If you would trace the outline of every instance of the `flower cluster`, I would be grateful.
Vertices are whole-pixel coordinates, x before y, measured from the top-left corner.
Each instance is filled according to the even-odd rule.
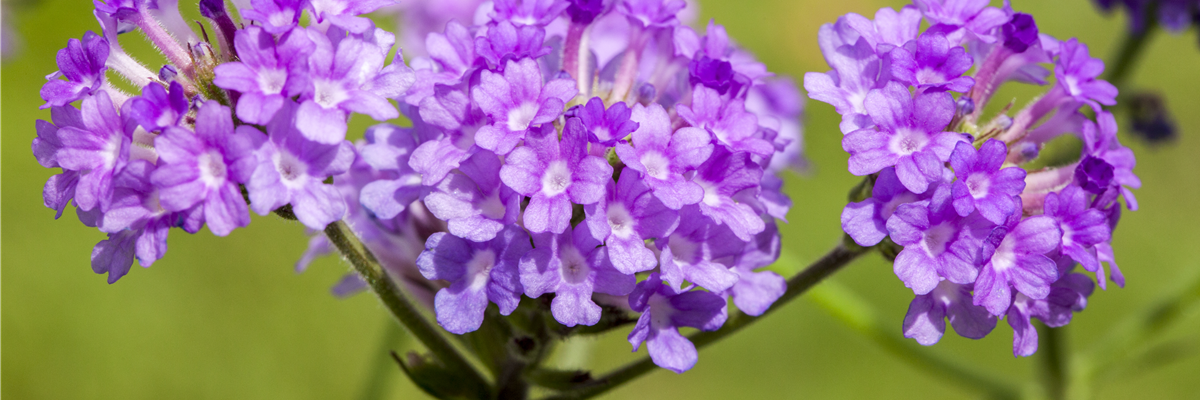
[[[393,48],[396,38],[362,15],[395,3],[387,0],[251,0],[231,14],[222,0],[201,0],[198,5],[210,28],[198,35],[182,19],[176,2],[161,0],[96,0],[95,13],[103,32],[71,40],[58,56],[58,68],[41,90],[52,122],[40,121],[32,149],[42,166],[62,169],[44,187],[45,204],[60,214],[73,202],[83,223],[109,234],[92,252],[92,268],[115,283],[137,261],[145,267],[163,256],[171,227],[194,233],[206,225],[218,237],[250,223],[250,211],[294,218],[315,232],[342,220],[391,274],[435,310],[438,323],[458,335],[479,329],[490,302],[508,316],[524,297],[545,299],[553,318],[564,327],[598,324],[603,312],[642,314],[629,339],[635,350],[644,342],[656,364],[680,373],[694,366],[698,353],[677,328],[717,329],[725,322],[728,298],[745,314],[760,315],[787,289],[782,276],[761,269],[778,258],[780,238],[775,221],[784,219],[791,202],[781,191],[780,172],[800,163],[802,97],[791,81],[774,77],[712,22],[702,34],[679,22],[684,0],[498,0],[480,5],[470,26],[453,20],[425,37],[423,55],[404,60]],[[151,69],[122,50],[117,34],[138,30],[163,54],[166,62]],[[383,123],[369,128],[357,144],[347,140],[347,121],[355,113],[381,121],[407,116],[410,128]],[[333,247],[319,232],[297,268]],[[361,290],[365,284],[352,274],[333,288],[339,296]],[[130,95],[109,80],[110,71],[142,90]]]
[[[850,13],[820,28],[820,46],[832,72],[806,74],[805,85],[811,98],[832,104],[842,116],[843,147],[849,154],[849,172],[868,177],[869,190],[845,208],[841,218],[844,231],[860,245],[895,247],[894,272],[916,295],[903,322],[904,335],[929,346],[943,337],[947,318],[960,336],[977,339],[989,334],[1000,318],[1007,318],[1015,333],[1014,354],[1025,357],[1037,351],[1037,336],[1029,320],[1036,317],[1051,327],[1064,325],[1085,306],[1094,286],[1091,279],[1073,270],[1076,264],[1093,273],[1102,289],[1109,279],[1123,287],[1124,279],[1114,261],[1109,239],[1120,216],[1119,197],[1133,210],[1138,204],[1129,189],[1139,187],[1133,154],[1117,141],[1115,118],[1102,107],[1115,104],[1117,89],[1099,78],[1104,62],[1091,57],[1087,46],[1074,39],[1062,41],[1039,32],[1032,16],[974,0],[920,0],[898,11],[884,7],[871,19]],[[979,120],[996,89],[1009,80],[1047,86],[1047,92],[1010,117],[1007,107],[990,121]],[[1083,142],[1079,160],[1062,165],[1034,167],[1056,157],[1046,143],[1070,133]],[[929,28],[919,30],[924,18]]]

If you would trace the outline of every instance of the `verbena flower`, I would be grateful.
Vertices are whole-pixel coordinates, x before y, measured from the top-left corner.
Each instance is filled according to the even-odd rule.
[[[396,36],[376,27],[364,13],[395,10],[387,0],[248,0],[229,10],[222,0],[201,0],[197,6],[210,28],[198,33],[183,20],[176,1],[111,0],[94,2],[102,34],[69,42],[42,93],[53,122],[40,121],[32,149],[41,166],[64,170],[47,181],[43,201],[59,215],[73,202],[83,223],[109,235],[93,249],[92,269],[115,283],[137,262],[145,267],[163,257],[172,227],[194,234],[205,225],[219,237],[250,223],[249,212],[294,217],[314,235],[296,269],[335,248],[322,233],[331,223],[350,230],[401,288],[436,313],[439,325],[458,335],[481,328],[490,302],[508,316],[525,297],[546,299],[551,317],[566,328],[631,318],[607,313],[642,313],[631,340],[635,350],[645,341],[655,363],[679,373],[692,367],[698,355],[677,328],[717,329],[724,323],[729,298],[746,314],[761,315],[787,290],[782,276],[762,269],[780,257],[780,235],[775,219],[785,219],[791,203],[782,190],[782,171],[802,164],[802,97],[791,79],[775,77],[713,21],[701,32],[680,24],[687,3],[681,0],[465,0],[402,5],[411,24],[399,38],[408,59],[395,47]],[[139,31],[164,57],[144,63],[128,55],[118,42]],[[383,123],[368,128],[355,144],[347,124],[355,113],[383,122],[404,115],[412,126]],[[368,286],[353,273],[334,285],[333,294],[346,297]],[[142,93],[130,95],[108,84],[108,72],[129,79]],[[885,42],[916,35],[883,30],[873,34]]]
[[[832,72],[806,74],[805,85],[811,98],[831,104],[842,115],[843,147],[850,154],[848,170],[867,179],[870,197],[848,204],[842,214],[842,229],[860,246],[899,246],[893,272],[916,294],[903,325],[904,335],[931,346],[944,335],[946,317],[961,336],[977,339],[989,334],[999,318],[1006,318],[1014,331],[1014,355],[1027,357],[1037,350],[1037,336],[1029,320],[1036,317],[1051,327],[1064,325],[1085,306],[1094,284],[1091,278],[1071,271],[1079,263],[1103,288],[1110,279],[1123,286],[1125,277],[1116,269],[1110,241],[1120,215],[1121,199],[1130,210],[1138,207],[1131,189],[1139,187],[1133,153],[1116,139],[1116,121],[1104,107],[1116,104],[1117,88],[1100,78],[1105,63],[1091,56],[1086,45],[1075,39],[1062,41],[1040,32],[1032,15],[991,7],[983,0],[915,0],[915,8],[879,10],[874,21],[851,13],[821,27],[818,39]],[[983,119],[986,106],[999,88],[1010,81],[1046,86],[1046,92],[1019,110]],[[1026,166],[1043,155],[1046,143],[1065,134],[1075,134],[1084,144],[1077,162],[1036,169]],[[931,25],[921,33],[917,26],[920,15]]]

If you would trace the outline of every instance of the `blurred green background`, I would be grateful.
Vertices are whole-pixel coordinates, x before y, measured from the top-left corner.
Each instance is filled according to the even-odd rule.
[[[87,3],[79,0],[4,1],[21,43],[20,53],[2,64],[2,229],[0,243],[3,365],[0,395],[12,399],[125,398],[352,398],[359,395],[378,368],[390,398],[421,398],[425,396],[391,364],[381,363],[381,341],[390,317],[369,294],[339,301],[327,290],[348,268],[339,259],[323,258],[302,275],[291,268],[306,243],[303,226],[276,218],[255,216],[252,225],[225,238],[173,232],[167,257],[149,269],[137,268],[114,286],[89,270],[89,253],[102,234],[79,224],[70,212],[59,221],[41,204],[41,186],[54,171],[41,168],[29,152],[36,119],[50,119],[48,110],[37,110],[43,76],[55,70],[54,52],[87,30],[98,30]],[[1124,133],[1121,139],[1137,153],[1143,189],[1136,191],[1142,210],[1125,214],[1113,242],[1128,282],[1127,288],[1097,292],[1067,330],[1069,348],[1086,348],[1125,318],[1172,291],[1200,269],[1200,177],[1200,76],[1200,53],[1193,30],[1182,36],[1155,35],[1130,81],[1135,87],[1159,89],[1176,115],[1181,135],[1175,142],[1152,148]],[[802,298],[762,322],[701,352],[698,366],[681,376],[662,370],[608,394],[608,398],[962,398],[976,395],[908,366],[830,316],[810,300]],[[827,71],[816,44],[817,27],[849,11],[871,16],[880,6],[903,6],[902,1],[701,0],[701,22],[715,17],[738,42],[758,55],[772,71],[800,79],[805,71]],[[840,239],[839,218],[847,190],[859,181],[844,170],[847,156],[841,149],[837,115],[830,106],[810,100],[805,123],[807,153],[814,165],[808,176],[789,176],[787,189],[796,203],[784,228],[785,245],[797,262],[777,268],[792,272],[823,254]],[[1102,16],[1088,0],[1013,1],[1014,8],[1035,15],[1042,31],[1060,38],[1078,37],[1091,45],[1094,56],[1109,57],[1126,28],[1124,15]],[[1036,380],[1037,358],[1016,359],[1011,356],[1012,331],[1003,321],[987,339],[973,342],[949,333],[937,346],[921,349],[1020,382]],[[1148,373],[1116,376],[1097,387],[1098,398],[1195,398],[1200,391],[1200,357],[1190,357]],[[889,264],[873,254],[851,265],[832,280],[859,293],[898,331],[912,293],[894,277]],[[622,332],[576,344],[559,362],[604,371],[646,354],[631,354]],[[1198,347],[1200,320],[1194,314],[1165,335]],[[134,36],[122,41],[134,53],[149,54]],[[1034,91],[1020,89],[997,98],[1019,94],[1022,105]],[[399,340],[388,347],[406,351],[412,345]]]

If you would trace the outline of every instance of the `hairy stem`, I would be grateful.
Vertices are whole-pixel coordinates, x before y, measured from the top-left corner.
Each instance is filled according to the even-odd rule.
[[[326,227],[324,231],[328,239],[351,264],[372,290],[398,321],[432,353],[436,360],[451,370],[460,372],[465,377],[474,381],[483,387],[488,387],[487,382],[465,357],[461,355],[445,337],[441,335],[436,327],[424,318],[413,304],[402,292],[365,247],[343,221],[338,221]]]
[[[805,292],[861,255],[867,252],[867,248],[856,247],[851,249],[840,244],[827,254],[787,281],[789,289],[762,316],[754,317],[738,312],[730,317],[722,328],[715,331],[697,333],[688,337],[698,350],[746,327],[776,310]],[[655,364],[648,356],[598,378],[594,384],[561,394],[551,399],[586,399],[599,395],[639,377],[655,369]]]

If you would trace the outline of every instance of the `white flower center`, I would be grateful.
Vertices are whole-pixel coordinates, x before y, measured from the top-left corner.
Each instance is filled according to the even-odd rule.
[[[306,177],[307,166],[297,157],[282,149],[274,154],[273,160],[276,168],[284,184],[290,186],[298,186],[304,183],[301,178]]]
[[[947,243],[953,239],[954,235],[957,231],[956,227],[952,223],[946,222],[930,228],[925,233],[924,241],[925,249],[931,257],[936,257],[942,254],[946,249]]]
[[[500,199],[498,193],[491,196],[488,196],[478,203],[477,208],[480,212],[480,215],[493,220],[499,220],[503,218],[506,212],[506,206]]]
[[[590,273],[591,269],[586,260],[578,249],[571,244],[560,249],[560,256],[561,266],[560,273],[563,281],[572,284],[578,284],[586,281]]]
[[[197,164],[200,171],[200,179],[208,188],[215,188],[224,184],[226,180],[228,171],[223,157],[218,151],[209,151],[197,157]]]
[[[678,234],[674,234],[669,238],[668,247],[672,251],[672,256],[677,263],[693,265],[700,255],[700,248],[699,244],[694,242],[683,236]]]
[[[663,155],[656,151],[648,151],[642,155],[640,160],[644,167],[647,175],[659,180],[666,180],[670,172],[670,161]]]
[[[526,130],[536,116],[539,108],[538,104],[531,102],[524,102],[509,111],[507,117],[507,129],[514,132]]]
[[[553,197],[563,193],[570,186],[572,177],[571,172],[568,168],[565,161],[560,160],[550,163],[542,177],[542,192],[548,197]]]
[[[322,80],[314,80],[314,100],[317,104],[326,109],[336,109],[340,103],[348,99],[349,95],[336,81]]]
[[[613,236],[622,239],[628,238],[634,234],[634,220],[624,204],[620,203],[609,203],[607,211],[607,217]]]
[[[893,153],[902,156],[906,156],[921,150],[926,146],[930,139],[928,135],[924,132],[918,131],[907,128],[903,128],[894,133],[889,143],[889,150]]]
[[[601,141],[606,141],[611,139],[612,132],[605,126],[599,126],[591,132]]]
[[[279,69],[263,69],[265,70],[260,70],[257,76],[257,81],[260,91],[266,94],[280,94],[287,79],[287,71]]]
[[[718,207],[724,202],[716,184],[702,179],[695,179],[694,182],[700,185],[704,191],[704,196],[702,202],[706,205],[712,207]]]
[[[991,183],[988,174],[979,173],[968,176],[966,183],[969,191],[973,198],[978,199],[985,198],[988,194]]]
[[[664,296],[653,294],[648,301],[648,310],[651,320],[650,322],[653,329],[662,329],[672,327],[671,318],[676,310],[670,303],[670,299]]]
[[[484,249],[475,253],[472,258],[467,264],[467,279],[470,279],[470,288],[473,290],[479,290],[486,286],[490,279],[490,271],[495,265],[496,255],[492,249]]]
[[[889,201],[883,204],[880,210],[880,217],[885,221],[890,218],[897,208],[901,205],[913,202],[918,197],[910,192],[905,192],[894,197]]]
[[[1015,254],[1016,241],[1015,237],[1011,233],[1002,240],[1002,241],[991,258],[991,262],[994,270],[998,273],[1008,270],[1016,266],[1016,252]]]

